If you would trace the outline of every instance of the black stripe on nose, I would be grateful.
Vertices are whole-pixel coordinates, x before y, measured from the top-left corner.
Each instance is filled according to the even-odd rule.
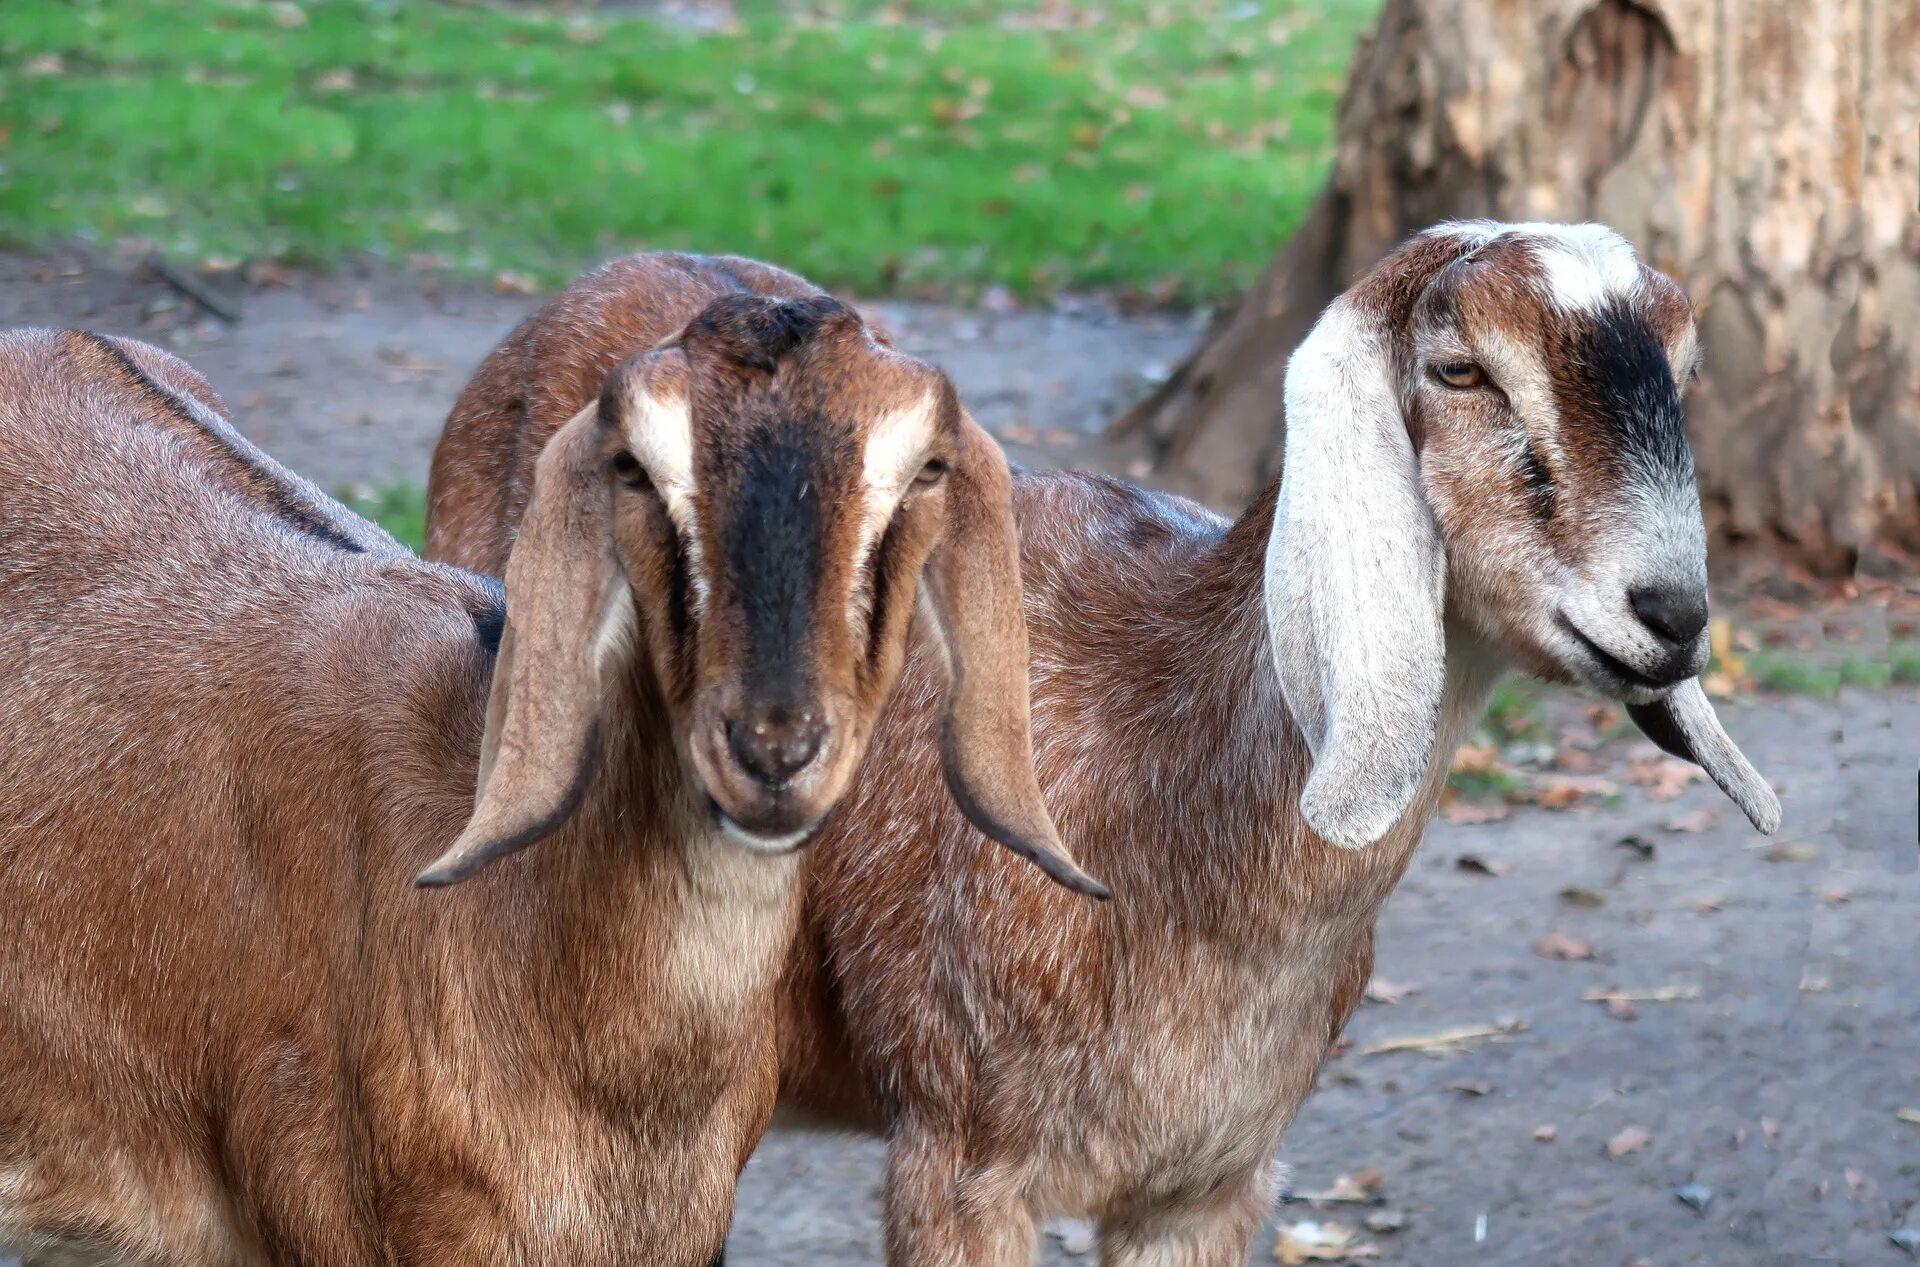
[[[748,640],[744,686],[748,697],[766,705],[799,709],[807,703],[811,615],[817,590],[821,543],[821,489],[814,473],[821,467],[819,430],[784,420],[756,436],[742,456],[725,554]]]

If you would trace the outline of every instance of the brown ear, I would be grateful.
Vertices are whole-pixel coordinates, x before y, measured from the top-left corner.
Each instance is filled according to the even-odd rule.
[[[942,541],[926,565],[923,583],[944,640],[950,679],[942,746],[945,776],[958,806],[983,833],[1036,865],[1062,886],[1100,898],[1111,896],[1105,886],[1084,872],[1061,842],[1043,800],[1034,771],[1029,724],[1028,643],[1023,611],[1017,539],[1012,519],[1009,470],[998,444],[963,412],[957,454],[946,483],[948,521]]]
[[[615,660],[629,651],[632,608],[626,581],[614,551],[611,482],[604,464],[605,432],[592,405],[558,431],[538,459],[532,496],[507,571],[508,618],[495,667],[480,758],[476,808],[465,829],[447,852],[416,878],[421,887],[447,886],[468,878],[494,860],[536,843],[561,826],[576,809],[590,783],[599,753],[598,730],[603,686]]]

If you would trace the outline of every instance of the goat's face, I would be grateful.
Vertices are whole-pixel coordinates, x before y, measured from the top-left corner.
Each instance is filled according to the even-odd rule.
[[[1420,469],[1447,550],[1450,607],[1542,677],[1583,684],[1626,703],[1647,703],[1702,670],[1708,657],[1706,543],[1678,389],[1693,373],[1697,347],[1691,305],[1676,284],[1638,261],[1624,239],[1594,226],[1569,226],[1550,233],[1518,231],[1498,238],[1443,267],[1415,301],[1400,362],[1406,420],[1420,447]]]
[[[718,299],[669,342],[629,359],[610,375],[600,399],[559,431],[540,456],[532,501],[508,570],[509,618],[482,767],[483,802],[456,852],[465,860],[428,878],[455,880],[507,846],[530,844],[566,814],[593,751],[598,692],[616,679],[652,685],[712,826],[749,851],[778,854],[800,846],[846,791],[901,667],[920,597],[951,669],[945,733],[946,776],[960,805],[981,829],[1072,887],[1099,892],[1061,846],[1034,781],[1027,725],[1027,651],[1006,462],[996,443],[964,414],[946,375],[877,341],[853,310],[825,296],[790,301],[745,294]],[[516,714],[530,727],[517,748],[543,752],[514,778],[535,790],[513,793],[493,763],[514,741]],[[524,804],[487,819],[495,798]],[[586,665],[586,676],[553,670],[554,664]],[[538,650],[519,643],[548,630]]]
[[[1351,848],[1377,841],[1404,818],[1422,786],[1436,786],[1436,734],[1447,691],[1449,630],[1487,642],[1545,678],[1584,684],[1627,704],[1630,715],[1664,749],[1700,763],[1764,832],[1778,824],[1778,800],[1723,732],[1696,677],[1707,659],[1706,546],[1677,386],[1691,376],[1697,349],[1690,305],[1674,283],[1640,264],[1626,241],[1603,226],[1447,224],[1411,239],[1328,309],[1288,363],[1284,471],[1268,545],[1265,593],[1276,676],[1314,759],[1301,811],[1324,839]]]

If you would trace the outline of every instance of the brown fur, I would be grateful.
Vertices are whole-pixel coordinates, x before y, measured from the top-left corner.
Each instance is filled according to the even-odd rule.
[[[520,656],[536,688],[513,690],[489,649],[501,615],[497,587],[475,575],[420,561],[246,443],[203,378],[156,348],[87,334],[28,332],[0,336],[0,480],[0,641],[11,649],[0,700],[11,729],[0,762],[0,1143],[0,1245],[44,1261],[369,1267],[376,1264],[706,1264],[725,1236],[736,1173],[764,1128],[776,1092],[775,989],[796,914],[795,857],[752,857],[711,826],[676,735],[676,698],[649,657],[615,652],[605,698],[593,697],[598,777],[581,777],[541,846],[447,894],[417,891],[410,878],[469,823],[484,735],[491,791],[546,758],[548,732],[514,730],[556,676],[551,657]],[[536,646],[571,587],[532,563],[509,579],[514,613],[501,646]],[[529,515],[565,515],[579,500],[543,471]],[[665,605],[653,578],[635,572],[635,620],[653,620]],[[529,529],[577,556],[568,533]]]
[[[1541,556],[1545,522],[1506,477],[1522,419],[1493,397],[1422,402],[1424,368],[1410,339],[1395,349],[1394,375],[1453,564],[1491,554],[1482,571],[1449,571],[1449,681],[1432,762],[1405,817],[1384,838],[1361,850],[1334,848],[1305,826],[1299,808],[1309,757],[1275,679],[1261,585],[1276,499],[1271,489],[1231,526],[1197,506],[1095,475],[1025,474],[1015,480],[1039,773],[1064,836],[1115,892],[1112,904],[1081,904],[985,845],[934,782],[941,682],[936,648],[916,644],[857,781],[807,854],[805,911],[789,977],[783,1034],[782,1103],[804,1118],[888,1134],[888,1259],[898,1267],[1013,1267],[1031,1260],[1037,1216],[1062,1211],[1098,1218],[1107,1267],[1227,1267],[1244,1262],[1275,1182],[1274,1149],[1371,975],[1374,924],[1437,802],[1451,753],[1505,657],[1535,654],[1527,626],[1485,631],[1472,618],[1522,606],[1501,570]],[[1457,241],[1420,238],[1348,295],[1394,332],[1415,324],[1415,307],[1452,297],[1484,333],[1525,340],[1524,322],[1550,319],[1527,272],[1528,304],[1479,305],[1530,264],[1479,269],[1490,290],[1434,279],[1466,249]],[[1595,477],[1568,494],[1605,503],[1622,491]],[[1447,501],[1431,481],[1477,470]],[[1568,443],[1608,443],[1594,432]]]

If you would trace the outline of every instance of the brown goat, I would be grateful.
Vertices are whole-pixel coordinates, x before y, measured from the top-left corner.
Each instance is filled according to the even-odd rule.
[[[741,298],[610,378],[606,393],[564,425],[539,460],[505,591],[483,577],[423,562],[266,458],[236,432],[208,384],[180,361],[143,344],[66,331],[0,334],[0,643],[9,650],[0,696],[10,733],[0,752],[0,1245],[36,1263],[367,1265],[707,1263],[723,1241],[738,1169],[766,1125],[777,1085],[776,992],[796,916],[798,857],[777,837],[824,815],[843,789],[904,651],[906,623],[849,607],[850,553],[839,539],[795,544],[793,490],[777,460],[811,436],[765,402],[768,381],[839,400],[879,382],[855,325],[830,308]],[[921,489],[870,605],[905,608],[922,581],[944,611],[957,663],[1025,662],[1003,462],[947,433],[945,501]],[[1024,676],[984,668],[994,699],[950,693],[952,762],[1037,852],[1052,842],[1027,759]],[[698,537],[675,524],[671,498],[691,464],[706,495]],[[807,467],[820,480],[858,478],[859,450],[828,448]],[[546,844],[443,895],[411,883],[448,884],[546,836]],[[674,537],[708,542],[708,567],[690,568]],[[907,399],[942,401],[924,374]]]
[[[1695,678],[1705,660],[1705,548],[1678,396],[1696,355],[1692,313],[1683,294],[1601,227],[1464,224],[1418,236],[1331,307],[1289,365],[1285,479],[1231,525],[1195,505],[1095,475],[1021,475],[1016,481],[1040,779],[1067,837],[1116,893],[1108,905],[1078,903],[985,849],[927,778],[937,740],[935,660],[916,651],[875,733],[871,760],[808,854],[805,920],[790,978],[782,1099],[801,1116],[889,1134],[888,1259],[898,1267],[1011,1267],[1031,1260],[1037,1218],[1054,1213],[1095,1217],[1109,1267],[1220,1267],[1244,1263],[1275,1184],[1275,1148],[1370,977],[1374,921],[1433,813],[1454,749],[1508,664],[1620,700],[1658,743],[1703,764],[1764,831],[1777,823],[1778,802],[1721,732]]]

